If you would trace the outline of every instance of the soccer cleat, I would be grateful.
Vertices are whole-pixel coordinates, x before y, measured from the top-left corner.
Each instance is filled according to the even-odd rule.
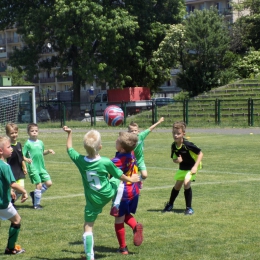
[[[114,205],[116,206],[112,206],[110,211],[110,215],[116,217],[120,216],[119,215],[119,205]]]
[[[30,197],[31,197],[33,206],[34,206],[34,191],[33,191],[29,193]]]
[[[128,250],[127,246],[123,248],[119,247],[120,248],[116,251],[119,253],[124,254],[122,255],[127,255],[129,253]]]
[[[140,246],[142,244],[143,240],[143,225],[141,223],[137,223],[137,224],[134,229],[133,231],[134,233],[133,241],[135,246]]]
[[[170,204],[168,201],[165,205],[165,207],[163,211],[165,212],[169,212],[172,211],[173,207],[173,204]]]
[[[41,205],[37,205],[33,206],[34,209],[39,210],[43,208]]]
[[[186,215],[190,215],[194,214],[194,212],[192,208],[191,207],[187,207],[184,213]]]
[[[6,248],[5,250],[5,254],[12,255],[23,253],[26,251],[20,247],[22,246],[17,245],[16,244],[14,249],[12,249]]]

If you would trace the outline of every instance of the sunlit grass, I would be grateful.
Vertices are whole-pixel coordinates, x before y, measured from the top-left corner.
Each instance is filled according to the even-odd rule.
[[[258,166],[258,135],[238,135],[196,134],[188,131],[187,136],[204,151],[203,168],[199,173],[196,182],[192,183],[193,195],[193,207],[195,212],[194,216],[184,216],[183,212],[185,207],[183,191],[182,189],[175,203],[174,211],[170,213],[162,213],[163,205],[169,198],[170,192],[174,183],[173,177],[177,167],[170,158],[170,147],[172,142],[171,129],[167,131],[154,131],[146,138],[144,154],[149,176],[144,183],[144,188],[141,193],[136,219],[144,225],[144,243],[139,247],[135,247],[132,242],[132,231],[126,226],[127,242],[130,253],[129,257],[116,254],[118,245],[114,230],[113,219],[109,214],[110,205],[106,206],[96,221],[94,228],[95,252],[95,259],[119,260],[124,258],[145,260],[172,259],[210,260],[215,259],[259,259],[260,252],[259,243],[258,221],[260,212],[258,190],[260,180]],[[18,241],[26,250],[26,253],[16,257],[20,260],[30,259],[65,260],[79,259],[83,251],[82,237],[83,229],[83,211],[85,203],[81,178],[76,168],[69,158],[66,152],[66,135],[60,128],[54,129],[40,129],[39,139],[43,140],[46,148],[53,149],[57,154],[45,156],[47,168],[53,180],[53,186],[43,195],[42,204],[45,208],[40,211],[32,210],[30,199],[24,204],[17,203],[19,212],[22,217],[22,226]],[[101,129],[103,147],[100,154],[112,158],[115,152],[116,128]],[[82,141],[86,129],[73,130],[73,146],[84,155]],[[0,249],[4,252],[10,223],[6,221],[1,221],[1,230]],[[23,144],[27,138],[25,130],[20,128],[20,140]],[[34,187],[27,177],[26,182],[27,192],[31,191]],[[0,255],[0,259],[7,260],[13,257]]]

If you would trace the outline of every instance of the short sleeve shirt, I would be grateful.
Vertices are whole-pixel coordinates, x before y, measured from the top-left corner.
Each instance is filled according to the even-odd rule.
[[[198,154],[201,152],[201,149],[191,142],[190,142],[185,139],[184,140],[181,146],[179,147],[176,146],[175,142],[172,143],[171,150],[171,157],[172,159],[176,159],[181,155],[183,161],[179,164],[179,169],[182,170],[191,170],[191,169],[194,165],[197,159]]]
[[[80,155],[77,151],[70,147],[67,152],[69,156],[78,168],[82,178],[86,200],[86,201],[90,201],[97,204],[101,204],[105,203],[113,197],[115,193],[109,181],[109,176],[111,175],[116,178],[119,179],[123,173],[120,169],[116,167],[110,159],[105,157],[100,157],[94,160],[89,160],[85,155]]]
[[[23,157],[22,150],[22,146],[20,142],[15,143],[17,144],[11,144],[11,145],[13,149],[12,155],[8,158],[7,157],[7,162],[11,167],[13,174],[16,180],[22,179],[25,178],[25,175],[22,168]]]
[[[44,145],[42,141],[40,140],[33,141],[31,140],[27,140],[23,148],[23,155],[27,158],[28,158],[32,159],[32,163],[26,163],[28,174],[32,174],[47,173],[47,171],[45,167],[44,156],[43,154],[44,150]]]
[[[12,183],[16,181],[13,175],[10,165],[7,164],[7,163],[2,160],[0,160],[0,209],[6,209],[8,206],[11,200],[10,186],[11,184]]]

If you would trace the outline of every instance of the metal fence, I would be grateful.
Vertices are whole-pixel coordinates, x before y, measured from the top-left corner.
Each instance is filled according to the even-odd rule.
[[[138,114],[130,116],[125,116],[124,125],[128,124],[129,121],[135,121],[143,126],[148,126],[156,122],[161,116],[166,117],[163,126],[171,126],[174,121],[184,121],[188,125],[194,127],[212,127],[216,126],[231,127],[247,127],[260,126],[260,99],[248,98],[250,99],[243,99],[229,100],[223,99],[201,100],[191,100],[177,101],[169,105],[160,107],[157,106],[153,103],[149,110],[143,110]],[[105,126],[101,116],[95,116],[95,105],[91,102],[86,106],[93,110],[90,116],[89,110],[81,110],[84,104],[69,102],[56,102],[48,101],[38,104],[37,113],[37,122],[45,122],[62,125],[66,124],[69,121],[79,121],[91,126]],[[122,103],[122,109],[126,108],[126,103]]]

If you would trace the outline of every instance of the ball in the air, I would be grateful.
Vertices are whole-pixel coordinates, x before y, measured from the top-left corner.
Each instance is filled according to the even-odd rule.
[[[107,124],[107,125],[112,126],[117,126],[123,123],[124,118],[124,114],[123,110],[119,107],[115,105],[111,105],[106,108],[103,114],[104,120]]]

